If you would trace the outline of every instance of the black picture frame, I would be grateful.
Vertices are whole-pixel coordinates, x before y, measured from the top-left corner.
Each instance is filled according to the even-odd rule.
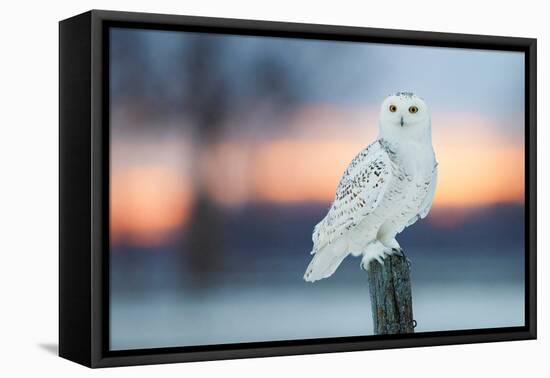
[[[93,10],[62,21],[59,25],[59,186],[60,219],[59,230],[59,356],[90,367],[101,367],[288,355],[503,341],[536,339],[536,74],[536,39],[320,25],[213,18]],[[128,26],[149,29],[196,31],[246,35],[292,37],[311,39],[338,40],[496,50],[519,51],[525,53],[525,252],[525,326],[521,327],[432,332],[413,334],[303,340],[115,351],[108,351],[109,327],[109,261],[108,257],[109,247],[109,137],[108,46],[107,29],[113,26]]]

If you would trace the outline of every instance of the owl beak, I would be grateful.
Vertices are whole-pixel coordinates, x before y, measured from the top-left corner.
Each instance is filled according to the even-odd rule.
[[[400,122],[401,127],[405,126],[404,125],[404,121],[403,117],[401,117]]]

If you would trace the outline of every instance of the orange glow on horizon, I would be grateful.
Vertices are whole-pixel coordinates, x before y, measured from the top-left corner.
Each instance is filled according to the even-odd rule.
[[[439,164],[438,171],[438,185],[434,202],[434,206],[476,206],[506,202],[522,202],[524,194],[524,148],[511,142],[497,132],[489,120],[474,116],[455,115],[451,117],[447,115],[435,115],[433,122],[433,143]],[[436,124],[445,124],[445,128],[438,129]]]
[[[191,175],[198,174],[210,196],[222,206],[238,206],[249,201],[286,203],[312,201],[329,204],[333,199],[339,179],[352,158],[376,138],[376,126],[363,130],[362,124],[367,118],[369,126],[376,120],[356,114],[346,118],[342,113],[330,115],[330,109],[313,107],[306,110],[292,121],[286,138],[256,141],[245,138],[229,138],[220,144],[196,151],[190,150],[189,140],[180,140],[181,156],[196,156],[191,162],[197,167],[193,172],[190,167],[173,168],[161,160],[144,164],[142,159],[130,165],[126,160],[118,169],[115,163],[111,179],[111,233],[113,240],[124,239],[143,244],[153,244],[163,240],[189,219],[193,195],[193,182],[200,178]],[[490,120],[474,115],[434,114],[433,119],[433,142],[439,164],[438,185],[434,202],[433,222],[445,221],[442,211],[446,209],[466,209],[500,203],[522,203],[524,194],[524,148],[503,136]],[[342,122],[357,122],[347,133],[337,132]],[[458,220],[464,213],[449,211],[447,221]]]
[[[358,142],[332,141],[308,141],[282,140],[264,145],[258,149],[256,159],[255,170],[252,175],[254,184],[255,195],[262,201],[281,202],[318,201],[325,202],[332,201],[338,183],[349,162],[364,146]]]
[[[112,240],[124,239],[138,244],[154,244],[164,239],[168,233],[186,221],[189,211],[189,205],[191,197],[186,184],[182,181],[178,172],[162,167],[144,167],[142,168],[134,168],[120,172],[114,171],[111,176],[111,192],[110,223]]]

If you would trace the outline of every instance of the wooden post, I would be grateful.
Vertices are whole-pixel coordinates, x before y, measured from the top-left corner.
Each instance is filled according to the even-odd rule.
[[[395,254],[385,258],[383,266],[376,260],[369,262],[368,278],[375,335],[389,334],[413,333],[416,323],[413,318],[412,303],[412,297],[409,262],[404,255]]]

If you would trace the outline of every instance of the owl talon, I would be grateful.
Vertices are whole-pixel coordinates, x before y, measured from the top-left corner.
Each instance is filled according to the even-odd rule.
[[[376,258],[371,258],[367,259],[363,258],[360,264],[361,269],[365,271],[365,272],[369,272],[369,268],[370,262],[371,262]]]
[[[404,249],[400,248],[399,251],[399,253],[406,261],[408,268],[411,269],[412,263],[410,259],[407,256],[404,251]]]
[[[395,250],[395,254],[399,255],[404,258],[408,260],[408,257],[405,252],[403,248],[399,248]]]
[[[391,254],[396,254],[396,255],[398,254],[404,257],[405,257],[404,250],[401,248],[392,248],[391,250]]]

